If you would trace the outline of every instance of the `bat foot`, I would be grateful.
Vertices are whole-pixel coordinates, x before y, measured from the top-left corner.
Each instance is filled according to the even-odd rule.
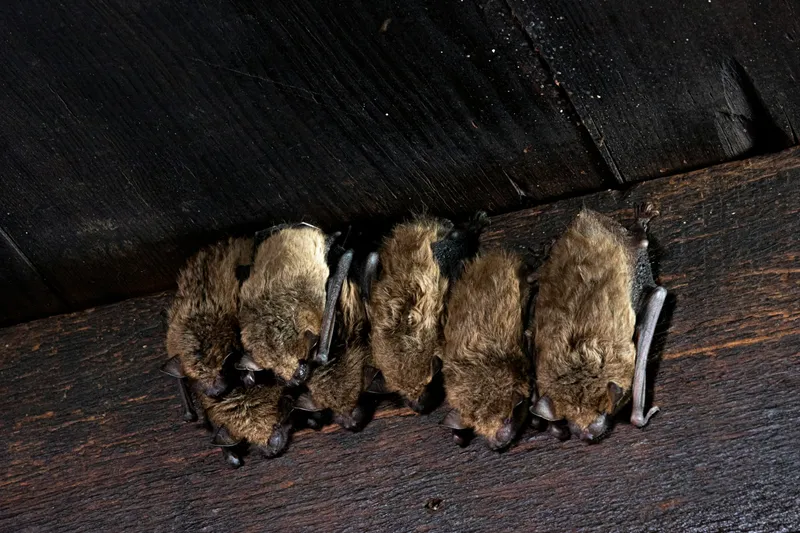
[[[647,232],[650,221],[660,214],[652,203],[648,202],[635,205],[634,209],[635,215],[635,221],[631,229],[634,239],[635,244],[638,248],[645,249],[649,247],[649,241],[647,237]]]
[[[532,416],[529,423],[531,428],[537,431],[542,431],[546,429],[547,422],[542,419],[538,417]]]
[[[233,468],[238,468],[242,466],[243,462],[241,458],[237,453],[230,449],[226,448],[222,448],[222,454],[223,458],[226,463]]]
[[[570,436],[570,430],[565,424],[561,423],[550,423],[548,427],[548,432],[557,439],[561,441],[569,440]]]
[[[646,228],[650,221],[654,218],[658,217],[660,213],[656,208],[654,204],[650,202],[647,202],[640,204],[635,205],[635,219]]]
[[[467,447],[470,443],[472,439],[472,435],[470,432],[463,430],[452,430],[452,437],[455,444],[460,447],[463,448]]]
[[[196,422],[198,419],[196,412],[190,410],[186,410],[185,412],[184,410],[182,417],[183,421],[187,423]]]
[[[645,416],[642,412],[632,414],[631,419],[631,424],[638,428],[642,428],[647,425],[651,417],[660,411],[659,407],[653,405]]]
[[[335,415],[335,422],[343,428],[349,431],[356,432],[360,432],[363,428],[363,417],[357,416],[355,409],[352,414],[348,415]]]

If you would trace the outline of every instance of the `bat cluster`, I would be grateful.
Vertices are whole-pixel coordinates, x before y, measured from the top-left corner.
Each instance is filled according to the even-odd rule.
[[[361,238],[357,246],[305,223],[277,226],[248,238],[230,239],[204,249],[189,260],[179,275],[177,293],[168,314],[167,351],[170,357],[161,369],[178,379],[184,421],[196,421],[198,405],[227,463],[238,467],[248,447],[272,458],[285,450],[293,429],[334,423],[356,432],[365,426],[383,395],[392,394],[418,413],[430,412],[445,398],[451,409],[442,422],[461,446],[478,434],[493,450],[506,448],[529,422],[564,440],[572,435],[593,443],[607,434],[615,414],[632,399],[631,423],[642,428],[659,408],[645,409],[645,388],[648,351],[667,290],[654,283],[648,254],[647,223],[657,213],[650,204],[636,208],[636,220],[630,229],[597,212],[583,209],[552,248],[538,272],[533,272],[515,252],[500,249],[479,250],[479,235],[489,220],[483,212],[458,225],[446,219],[420,216],[394,226],[379,242]]]

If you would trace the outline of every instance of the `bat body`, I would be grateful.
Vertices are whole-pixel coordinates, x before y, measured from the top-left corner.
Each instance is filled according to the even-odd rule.
[[[464,431],[471,430],[484,437],[491,448],[502,449],[508,445],[524,425],[528,409],[528,400],[531,392],[529,355],[526,351],[524,332],[530,293],[526,269],[520,257],[509,252],[500,250],[483,253],[465,265],[463,273],[452,289],[448,304],[448,314],[444,332],[443,370],[448,402],[453,409],[442,423],[453,429],[455,441],[461,445],[465,440]]]
[[[285,382],[294,385],[309,379],[312,361],[325,362],[319,358],[321,352],[327,353],[325,342],[329,342],[335,300],[343,282],[343,277],[338,270],[330,291],[327,286],[330,274],[328,255],[332,240],[318,228],[305,224],[277,227],[258,244],[249,278],[242,284],[239,309],[242,342],[246,352],[240,363],[240,368],[254,371],[270,369]]]
[[[232,366],[241,353],[238,313],[239,290],[242,268],[252,262],[253,240],[243,238],[235,239],[231,238],[203,249],[190,259],[179,274],[177,292],[168,313],[168,326],[166,344],[169,360],[161,369],[181,380],[181,399],[184,405],[184,417],[188,420],[196,419],[186,388],[186,381],[192,384],[198,393],[212,397],[220,396],[237,384],[230,379],[236,373]]]
[[[571,433],[589,442],[597,441],[607,433],[613,415],[633,396],[632,424],[643,427],[658,408],[644,414],[645,373],[649,347],[667,290],[654,283],[647,251],[646,227],[650,219],[657,214],[651,204],[637,209],[637,219],[630,231],[606,216],[584,209],[555,244],[539,273],[539,287],[535,312],[536,381],[539,399],[531,409],[532,413],[548,421],[567,421]]]
[[[369,327],[364,307],[357,284],[349,279],[344,285],[340,296],[336,324],[336,330],[331,348],[332,361],[329,365],[315,369],[307,383],[308,392],[299,397],[295,407],[302,410],[313,412],[330,410],[336,423],[349,430],[360,430],[367,421],[369,414],[369,397],[365,394],[367,369],[371,362],[368,334]]]
[[[371,344],[373,359],[382,376],[382,391],[399,393],[413,410],[422,412],[436,405],[436,385],[431,383],[440,378],[443,337],[443,319],[446,297],[450,281],[458,276],[463,262],[477,251],[478,236],[486,218],[482,214],[468,229],[457,228],[448,220],[420,217],[397,225],[382,244],[372,269],[375,278],[367,282],[369,297],[368,311],[371,324]]]

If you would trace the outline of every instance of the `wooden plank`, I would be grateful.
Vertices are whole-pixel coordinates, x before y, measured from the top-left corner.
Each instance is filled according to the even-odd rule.
[[[567,91],[575,109],[611,167],[626,182],[709,165],[758,153],[775,152],[797,143],[800,130],[800,93],[795,89],[800,75],[800,11],[796,2],[782,0],[758,1],[745,0],[692,2],[678,5],[668,2],[640,2],[507,0],[517,19],[548,66],[559,86]]]
[[[800,148],[785,153],[644,183],[625,194],[607,192],[495,218],[485,244],[518,246],[532,257],[584,205],[627,216],[634,201],[654,200],[663,213],[651,226],[660,279],[671,291],[669,310],[657,337],[659,361],[653,394],[662,410],[643,431],[621,423],[602,444],[565,443],[531,432],[506,454],[493,453],[479,442],[460,450],[437,423],[444,410],[423,418],[403,409],[384,409],[360,435],[334,429],[299,433],[285,455],[270,462],[251,458],[240,471],[228,470],[199,427],[179,423],[175,384],[156,370],[163,357],[163,327],[158,313],[169,302],[167,293],[0,330],[0,409],[4,436],[0,530],[58,531],[137,530],[443,531],[572,530],[603,531],[790,531],[800,518],[796,472],[800,459],[800,372],[800,284],[798,227]],[[440,498],[437,511],[425,507]]]
[[[62,299],[56,294],[4,230],[0,229],[0,287],[2,287],[2,297],[0,297],[0,326],[29,319],[45,313],[49,314],[63,312],[67,309]]]
[[[177,267],[199,246],[220,235],[302,218],[327,226],[340,226],[352,220],[405,216],[411,209],[458,215],[481,208],[503,213],[545,199],[602,188],[612,178],[588,136],[565,111],[565,102],[511,17],[472,3],[411,1],[352,2],[314,1],[257,2],[211,1],[134,2],[107,0],[70,6],[35,0],[0,5],[0,27],[8,53],[0,64],[0,134],[4,200],[0,221],[37,268],[56,285],[72,307],[171,287]]]

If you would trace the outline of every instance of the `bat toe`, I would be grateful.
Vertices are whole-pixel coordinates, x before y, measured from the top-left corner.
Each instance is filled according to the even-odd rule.
[[[631,417],[631,424],[638,428],[642,428],[647,425],[651,417],[660,411],[659,407],[653,405],[646,415],[642,413],[634,413]]]

